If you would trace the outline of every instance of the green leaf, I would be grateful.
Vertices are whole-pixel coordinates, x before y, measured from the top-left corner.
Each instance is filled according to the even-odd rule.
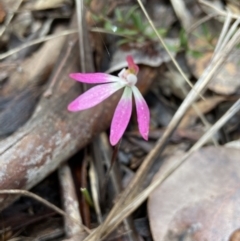
[[[131,7],[126,14],[126,15],[124,18],[126,23],[132,15],[139,7],[138,5],[135,5]]]
[[[212,36],[208,26],[204,23],[203,22],[202,27],[203,35],[205,36],[207,41],[210,42],[212,40]]]
[[[135,27],[139,30],[139,31],[144,32],[145,26],[144,26],[140,12],[134,12],[131,16],[131,18]]]
[[[101,17],[97,16],[99,15],[93,14],[91,16],[96,23],[100,21],[101,21]]]
[[[178,52],[180,50],[179,46],[175,45],[171,45],[166,43],[167,48],[172,52]]]
[[[118,46],[123,45],[123,44],[132,42],[132,40],[128,39],[125,38],[125,39],[118,40],[117,43]]]
[[[189,50],[188,49],[187,54],[190,55],[195,58],[201,58],[203,55],[203,53],[199,51],[193,50]]]
[[[117,33],[127,36],[133,36],[138,34],[138,31],[137,30],[129,29],[119,29],[118,28]]]
[[[157,39],[157,36],[155,32],[151,30],[152,31],[145,31],[145,32],[144,34],[148,37],[153,40]],[[157,28],[157,32],[161,35],[159,36],[165,37],[167,32],[167,30],[163,28],[159,28],[158,30]]]
[[[142,43],[146,41],[146,38],[142,36],[138,37],[136,39],[137,42]]]
[[[185,49],[188,49],[188,42],[187,35],[184,29],[181,29],[180,32],[180,37],[179,35],[180,41],[180,46]]]
[[[239,49],[240,47],[240,43],[236,45],[236,48]]]
[[[113,30],[113,26],[111,22],[110,21],[106,21],[104,24],[104,29],[109,30],[107,31],[112,31]]]
[[[115,10],[115,14],[118,22],[122,22],[123,20],[123,16],[121,11],[117,8]]]
[[[91,0],[84,0],[84,5],[89,6],[90,6]]]
[[[157,31],[162,37],[165,37],[167,33],[167,29],[163,28],[158,28]]]

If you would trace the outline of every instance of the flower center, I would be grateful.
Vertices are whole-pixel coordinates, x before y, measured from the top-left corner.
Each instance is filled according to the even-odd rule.
[[[129,71],[129,69],[125,70],[127,69],[123,69],[118,75],[119,77],[125,81],[126,81],[128,86],[132,86],[136,84],[137,82],[137,76]]]
[[[137,80],[137,79],[136,75],[130,73],[130,75],[129,73],[126,77],[126,79],[128,83],[128,85],[132,86],[136,84]]]

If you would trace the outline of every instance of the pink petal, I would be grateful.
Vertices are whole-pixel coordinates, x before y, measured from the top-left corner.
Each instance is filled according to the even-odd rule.
[[[110,83],[108,84],[104,84],[96,86],[92,88],[86,92],[81,95],[68,105],[68,110],[73,112],[82,110],[87,109],[94,106],[98,104],[107,98],[115,92],[123,87],[124,87],[124,85],[120,83]]]
[[[119,81],[119,78],[115,76],[103,73],[72,73],[68,76],[71,78],[80,82],[87,83],[91,83],[93,84],[98,83],[102,83],[115,82]]]
[[[137,116],[139,131],[142,136],[145,140],[148,140],[149,128],[150,116],[150,112],[146,102],[143,97],[142,95],[136,86],[132,86],[132,88],[136,104]]]
[[[123,134],[126,129],[130,119],[132,111],[132,91],[130,87],[126,86],[123,94],[118,104],[113,117],[111,125],[110,134],[110,141],[111,145],[116,145],[121,138]]]
[[[139,67],[135,64],[132,56],[130,55],[126,57],[126,59],[128,63],[128,68],[129,68],[131,72],[132,70],[134,74],[137,74],[139,71]]]

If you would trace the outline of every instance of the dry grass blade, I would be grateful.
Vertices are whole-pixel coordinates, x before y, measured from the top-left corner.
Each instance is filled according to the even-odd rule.
[[[86,227],[80,223],[75,219],[70,216],[65,212],[53,204],[49,202],[41,197],[31,192],[24,190],[12,189],[8,189],[10,190],[0,190],[0,194],[20,195],[26,196],[34,199],[40,202],[46,206],[53,210],[57,213],[67,218],[72,220],[72,221],[78,225],[82,226],[82,227],[86,232],[90,233],[90,230]]]
[[[223,28],[219,37],[218,42],[215,48],[214,52],[217,53],[219,50],[223,42],[224,38],[225,37],[228,30],[231,22],[232,20],[230,12],[228,12],[228,14],[226,18],[224,23]]]
[[[227,32],[225,37],[217,50],[219,52],[224,50],[224,47],[230,39],[233,34],[236,30],[238,25],[239,25],[240,21],[240,18],[236,20],[228,32]]]
[[[91,241],[95,240],[95,237],[100,236],[102,230],[102,233],[109,233],[109,223],[112,223],[112,219],[116,220],[116,217],[125,209],[125,205],[130,203],[135,199],[134,197],[144,179],[147,172],[157,156],[161,154],[170,136],[178,125],[184,115],[188,109],[194,102],[198,97],[201,92],[204,91],[207,85],[210,81],[216,72],[221,66],[225,61],[226,57],[234,47],[240,40],[240,30],[237,30],[229,42],[224,46],[224,50],[215,54],[211,61],[209,65],[204,72],[197,82],[194,88],[189,93],[177,111],[169,124],[169,125],[162,137],[158,141],[155,146],[152,150],[147,156],[142,164],[138,170],[134,178],[127,188],[122,194],[106,219],[104,223],[85,239],[85,241]]]
[[[99,200],[98,188],[98,182],[96,172],[93,161],[91,159],[90,165],[89,174],[91,190],[93,202],[95,210],[97,217],[98,223],[102,224],[102,215],[100,207]]]
[[[219,15],[227,17],[228,13],[216,7],[210,3],[206,1],[202,0],[198,0],[199,3],[211,8],[216,11]],[[232,18],[236,19],[240,18],[240,16],[236,14],[232,14]]]
[[[4,59],[10,56],[30,46],[44,42],[50,40],[60,37],[76,33],[79,31],[75,29],[71,29],[71,30],[62,31],[61,33],[57,34],[51,35],[34,40],[29,42],[18,47],[12,49],[4,53],[0,54],[0,60]]]

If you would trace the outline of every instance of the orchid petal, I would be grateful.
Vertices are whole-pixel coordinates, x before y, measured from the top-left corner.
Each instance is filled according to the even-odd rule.
[[[123,94],[118,104],[113,117],[111,125],[110,134],[110,141],[111,145],[116,145],[121,138],[123,134],[126,129],[130,119],[132,111],[132,90],[130,87],[126,86]]]
[[[68,110],[73,112],[82,110],[90,108],[98,104],[107,98],[115,92],[125,86],[121,83],[117,83],[112,83],[99,85],[92,88],[86,92],[81,95],[68,105]]]
[[[137,87],[133,86],[132,87],[132,88],[136,104],[137,117],[139,130],[140,133],[145,140],[148,140],[149,128],[150,116],[150,112],[146,102]]]
[[[100,83],[116,82],[119,81],[119,78],[115,76],[109,74],[101,73],[72,73],[68,76],[71,78],[80,82],[93,84]]]
[[[128,63],[128,67],[130,70],[131,71],[135,74],[137,74],[139,72],[139,68],[138,65],[135,64],[132,56],[130,55],[126,57],[126,59]]]

